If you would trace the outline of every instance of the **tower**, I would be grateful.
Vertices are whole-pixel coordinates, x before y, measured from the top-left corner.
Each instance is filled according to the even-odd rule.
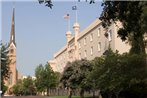
[[[67,44],[69,42],[72,36],[72,33],[69,31],[66,32]]]
[[[6,84],[8,87],[8,89],[6,93],[9,94],[13,93],[12,92],[12,88],[14,84],[16,84],[17,77],[16,62],[16,49],[15,34],[15,8],[13,8],[12,21],[11,27],[10,38],[9,46],[8,47],[9,51],[8,55],[10,60],[9,66],[10,70],[10,74],[9,78],[6,83]]]
[[[75,42],[74,40],[75,46],[75,60],[78,59],[78,36],[80,31],[80,27],[79,23],[75,22],[77,23],[74,23],[73,27],[75,35]]]

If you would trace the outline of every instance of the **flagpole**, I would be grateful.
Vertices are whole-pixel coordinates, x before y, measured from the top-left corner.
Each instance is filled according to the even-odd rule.
[[[68,20],[68,31],[70,31],[70,17]]]
[[[76,23],[78,21],[77,12],[78,9],[76,8],[75,15],[76,13]],[[76,3],[76,7],[77,7],[77,1]]]

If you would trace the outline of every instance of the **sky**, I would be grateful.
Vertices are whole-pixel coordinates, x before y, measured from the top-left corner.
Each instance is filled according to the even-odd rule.
[[[4,43],[8,43],[10,39],[11,24],[12,20],[12,16],[13,6],[15,6],[15,37],[17,50],[16,65],[19,72],[23,75],[29,75],[33,76],[35,73],[35,68],[40,64],[41,64],[45,65],[49,60],[53,59],[53,55],[66,44],[66,37],[65,35],[68,30],[68,21],[63,18],[64,15],[69,14],[70,18],[70,29],[74,35],[72,27],[76,19],[75,18],[75,12],[76,11],[72,10],[72,6],[75,6],[75,1],[79,1],[77,0],[64,0],[66,1],[58,0],[53,0],[53,8],[51,9],[47,7],[43,4],[38,4],[38,0],[34,1],[36,0],[30,1],[32,0],[21,1],[21,2],[16,0],[14,4],[13,1],[9,0],[6,1],[2,0],[4,1],[0,1],[1,13],[1,21],[0,28],[2,33],[0,33],[0,40],[2,37],[2,42]],[[80,24],[80,31],[82,31],[100,16],[101,12],[102,12],[101,1],[96,1],[95,4],[90,4],[84,0],[83,2],[77,2],[78,23]]]

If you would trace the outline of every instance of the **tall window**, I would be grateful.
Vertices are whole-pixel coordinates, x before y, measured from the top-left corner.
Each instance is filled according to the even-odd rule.
[[[98,45],[98,51],[101,51],[101,42],[99,42]]]
[[[86,38],[84,38],[84,45],[86,45]]]
[[[98,37],[100,37],[101,32],[101,28],[98,28],[97,33]]]
[[[84,54],[84,58],[87,58],[87,51],[85,49]]]
[[[91,32],[90,37],[90,41],[93,41],[93,34]]]
[[[79,50],[81,47],[81,43],[79,41]]]
[[[91,47],[91,51],[90,49],[91,52],[91,55],[93,55],[93,47]]]
[[[112,31],[111,29],[108,33],[108,40],[111,41],[112,39]]]

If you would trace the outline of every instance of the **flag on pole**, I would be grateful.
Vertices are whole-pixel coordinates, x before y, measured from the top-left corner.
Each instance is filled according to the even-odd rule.
[[[77,6],[72,6],[72,10],[77,10]]]
[[[69,14],[65,14],[67,15],[64,15],[64,19],[69,19]]]

